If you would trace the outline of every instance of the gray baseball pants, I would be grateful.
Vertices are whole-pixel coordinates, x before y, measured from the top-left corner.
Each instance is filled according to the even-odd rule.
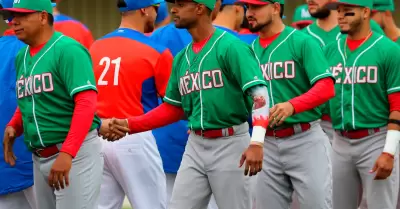
[[[244,166],[239,169],[239,164],[242,154],[248,147],[250,143],[250,137],[248,131],[248,125],[247,122],[234,127],[234,136],[217,138],[218,139],[208,139],[197,135],[192,132],[189,137],[180,167],[178,171],[173,190],[169,209],[206,209],[210,200],[211,194],[213,194],[219,209],[251,209],[251,190],[250,177],[244,175]]]
[[[288,209],[292,200],[292,195],[295,190],[297,195],[300,209],[332,209],[332,178],[331,155],[331,146],[328,138],[321,127],[318,121],[311,123],[311,127],[309,131],[301,132],[301,128],[297,123],[294,127],[296,134],[292,136],[284,138],[266,137],[264,144],[264,152],[263,169],[258,178],[256,203],[257,201],[257,209]]]
[[[376,173],[369,173],[378,158],[382,152],[385,143],[386,135],[386,128],[381,128],[381,131],[372,135],[359,139],[349,139],[334,133],[332,162],[333,162],[333,209],[353,209],[358,207],[360,189],[362,184],[363,191],[368,209],[395,209],[397,203],[399,183],[399,170],[398,155],[395,156],[395,162],[391,176],[385,180],[374,180]]]
[[[103,158],[101,155],[101,139],[98,137],[97,130],[92,130],[86,137],[77,155],[72,162],[72,167],[69,174],[69,186],[59,191],[52,189],[48,184],[48,178],[52,166],[58,155],[57,154],[48,158],[40,158],[34,155],[33,159],[34,165],[34,182],[38,209],[97,209],[97,205],[102,177],[103,169]],[[61,149],[62,144],[59,144],[57,148]]]

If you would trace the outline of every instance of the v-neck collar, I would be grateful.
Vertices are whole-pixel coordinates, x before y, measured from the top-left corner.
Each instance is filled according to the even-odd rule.
[[[352,55],[357,54],[358,54],[365,49],[367,48],[365,47],[371,46],[372,42],[376,40],[378,38],[378,34],[376,32],[372,32],[372,33],[368,39],[355,49],[356,50],[351,51],[346,42],[347,38],[347,36],[341,39],[340,47],[343,49],[343,52],[346,59],[349,59]]]
[[[28,54],[26,57],[28,59],[30,59],[30,61],[34,61],[38,59],[38,58],[42,56],[42,55],[55,40],[63,34],[56,32],[54,32],[52,36],[37,53],[33,56],[31,56],[29,52],[31,47],[28,44],[27,48]]]
[[[280,43],[283,39],[287,37],[289,33],[290,32],[296,29],[286,26],[285,27],[281,32],[278,37],[277,37],[266,47],[265,48],[261,45],[260,40],[260,36],[257,37],[254,44],[258,47],[263,48],[261,49],[267,50],[267,49],[276,47],[276,45]]]

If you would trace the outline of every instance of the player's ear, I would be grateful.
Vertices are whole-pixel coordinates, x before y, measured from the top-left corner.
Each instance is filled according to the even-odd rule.
[[[278,15],[279,17],[280,13],[280,9],[281,11],[280,4],[280,3],[275,2],[273,7],[274,7],[273,15],[274,13],[274,15]]]
[[[371,9],[366,7],[365,6],[362,10],[364,11],[362,11],[363,19],[367,19],[371,17]]]
[[[140,11],[142,15],[147,16],[148,16],[148,14],[146,10],[146,8],[142,8],[138,11]]]

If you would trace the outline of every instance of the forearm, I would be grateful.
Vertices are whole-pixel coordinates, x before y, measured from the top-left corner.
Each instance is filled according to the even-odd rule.
[[[22,135],[24,130],[23,131],[23,126],[22,113],[20,111],[19,107],[17,107],[13,116],[9,123],[6,125],[12,127],[16,130],[17,136],[18,136]]]
[[[290,100],[288,101],[293,105],[295,112],[294,110],[294,114],[296,114],[310,110],[315,108],[327,102],[332,98],[335,96],[334,81],[330,78],[325,78],[316,82],[312,88],[307,92],[301,95]]]
[[[145,114],[140,116],[134,117],[128,119],[128,125],[131,133],[138,133],[151,130],[168,125],[169,124],[176,122],[185,117],[184,112],[182,108],[166,103],[162,103],[161,105]]]
[[[248,90],[248,91],[250,95],[253,99],[254,105],[253,104],[252,117],[253,121],[252,122],[253,127],[252,136],[252,143],[254,143],[263,144],[268,124],[269,108],[269,100],[267,88],[264,86],[255,86]]]
[[[399,92],[388,95],[388,98],[391,112],[389,116],[388,130],[387,134],[386,141],[383,152],[387,153],[393,156],[396,154],[400,140],[400,123],[399,125],[400,119],[400,92]]]
[[[64,142],[61,151],[69,154],[74,158],[78,152],[92,125],[96,110],[97,94],[94,90],[90,90],[88,91],[81,92],[74,96],[75,106],[70,127],[70,131],[69,131],[65,141]]]

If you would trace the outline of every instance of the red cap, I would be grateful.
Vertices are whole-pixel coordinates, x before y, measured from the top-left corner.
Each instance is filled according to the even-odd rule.
[[[238,3],[250,4],[255,5],[266,5],[270,4],[270,2],[265,0],[238,0]]]

